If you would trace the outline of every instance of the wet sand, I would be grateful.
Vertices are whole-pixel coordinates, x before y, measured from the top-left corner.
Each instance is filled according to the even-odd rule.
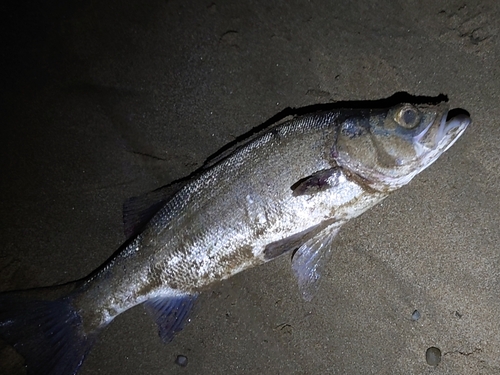
[[[345,100],[375,100],[403,91],[416,95],[448,94],[451,106],[469,110],[474,123],[452,148],[414,181],[344,228],[334,244],[335,251],[318,295],[310,304],[301,300],[287,257],[242,273],[202,295],[189,325],[168,345],[161,344],[154,324],[140,306],[118,317],[103,333],[78,375],[121,374],[496,374],[500,372],[500,230],[500,142],[499,2],[485,0],[465,5],[464,1],[356,2],[234,2],[174,1],[144,3],[139,1],[76,2],[72,5],[60,1],[23,7],[16,1],[4,15],[2,106],[2,144],[0,288],[6,290],[51,285],[84,277],[109,257],[124,240],[120,209],[125,199],[156,188],[191,173],[218,149],[287,108]],[[6,346],[0,347],[0,373],[23,374],[22,359]],[[437,368],[426,364],[426,349],[437,346],[443,355]],[[186,368],[173,363],[178,354],[189,358]],[[421,314],[418,320],[411,319],[415,309]]]

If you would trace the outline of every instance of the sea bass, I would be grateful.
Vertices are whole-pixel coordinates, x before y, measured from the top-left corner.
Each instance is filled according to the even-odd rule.
[[[183,326],[197,295],[212,284],[244,270],[267,262],[285,254],[292,255],[292,267],[303,298],[310,301],[318,285],[322,269],[332,251],[331,242],[344,224],[378,203],[430,165],[460,137],[470,123],[469,115],[463,110],[450,111],[445,101],[426,102],[422,100],[385,107],[334,108],[306,114],[270,126],[212,160],[188,179],[140,198],[132,199],[125,209],[125,221],[129,238],[111,259],[85,279],[60,286],[0,293],[0,337],[14,347],[25,358],[28,374],[69,375],[77,372],[100,331],[118,315],[135,305],[143,304],[156,321],[161,339],[168,343]]]

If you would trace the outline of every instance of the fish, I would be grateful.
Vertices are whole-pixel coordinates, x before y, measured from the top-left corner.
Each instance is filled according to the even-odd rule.
[[[145,195],[130,199],[124,206],[124,222],[127,239],[109,260],[86,278],[61,285],[21,291],[7,291],[0,294],[0,337],[24,357],[28,374],[57,375],[76,374],[100,332],[120,314],[141,303],[156,321],[160,338],[169,343],[185,325],[198,295],[218,282],[238,273],[288,254],[291,259],[291,269],[297,280],[299,292],[305,301],[311,301],[319,287],[321,278],[333,250],[333,241],[343,225],[383,200],[392,192],[402,187],[434,162],[459,139],[471,122],[470,113],[460,109],[450,110],[447,98],[415,97],[389,105],[387,99],[349,107],[338,106],[313,108],[260,129],[209,160],[189,177]]]

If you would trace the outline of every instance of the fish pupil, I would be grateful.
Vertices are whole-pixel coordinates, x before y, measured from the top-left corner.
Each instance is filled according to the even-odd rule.
[[[405,123],[409,125],[414,124],[415,120],[416,122],[417,115],[415,111],[411,109],[408,109],[404,111],[403,115],[403,119]]]

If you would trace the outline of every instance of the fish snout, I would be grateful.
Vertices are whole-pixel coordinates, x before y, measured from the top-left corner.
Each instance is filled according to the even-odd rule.
[[[460,109],[453,109],[443,116],[439,128],[438,132],[436,136],[436,143],[439,144],[444,140],[448,140],[452,139],[452,144],[463,133],[470,123],[471,119],[469,113],[464,110]],[[450,144],[448,147],[452,145]]]

